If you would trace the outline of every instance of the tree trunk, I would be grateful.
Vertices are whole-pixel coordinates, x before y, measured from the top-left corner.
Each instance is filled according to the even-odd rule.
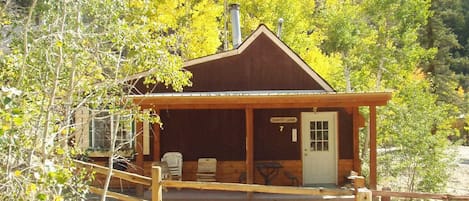
[[[379,63],[376,75],[376,89],[377,91],[380,90],[381,87],[382,73],[383,75],[384,63],[385,58],[381,58],[379,62]]]
[[[351,69],[347,66],[346,65],[344,69],[344,73],[346,84],[346,92],[350,92],[352,91],[351,82]]]
[[[367,156],[368,150],[368,149],[370,141],[370,134],[369,125],[367,128],[365,140],[362,151],[361,158],[362,161],[365,160],[368,155]]]
[[[351,76],[351,71],[352,71],[348,61],[348,53],[346,52],[342,52],[342,60],[344,63],[344,77],[346,84],[346,92],[350,92],[352,91]]]
[[[33,0],[33,1],[29,10],[27,21],[24,27],[25,28],[24,33],[23,39],[24,45],[24,49],[25,55],[23,56],[23,60],[20,71],[20,74],[17,85],[20,86],[24,78],[25,70],[26,66],[26,62],[28,58],[28,54],[29,50],[28,45],[28,35],[30,27],[31,21],[32,21],[33,13],[35,9],[37,4],[37,0]]]
[[[108,166],[109,170],[106,177],[105,183],[103,189],[104,190],[101,199],[101,201],[106,201],[106,196],[109,186],[112,175],[114,159],[115,146],[117,138],[117,132],[119,127],[119,123],[120,117],[121,116],[117,115],[117,121],[116,125],[111,125],[111,143],[110,148],[109,150],[110,154],[108,162]],[[111,122],[114,122],[112,116],[112,114],[109,115],[111,115],[110,118]]]

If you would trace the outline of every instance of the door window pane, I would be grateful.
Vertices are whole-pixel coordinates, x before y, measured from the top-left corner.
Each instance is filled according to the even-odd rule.
[[[316,148],[315,144],[316,146],[315,142],[311,142],[310,145],[310,149],[311,151],[315,151],[316,150],[315,146]]]
[[[322,129],[322,123],[320,122],[316,122],[317,126],[317,129]]]
[[[327,121],[311,121],[310,124],[310,147],[311,151],[328,151],[329,149],[329,122]]]

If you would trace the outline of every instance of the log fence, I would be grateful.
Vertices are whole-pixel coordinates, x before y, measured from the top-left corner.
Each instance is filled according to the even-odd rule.
[[[417,193],[412,193],[385,191],[372,191],[363,187],[364,182],[361,180],[354,182],[358,184],[354,190],[348,189],[338,189],[316,188],[304,187],[270,186],[251,184],[225,183],[213,182],[180,181],[166,180],[162,180],[161,173],[161,167],[153,165],[151,172],[151,177],[142,176],[137,174],[116,170],[112,170],[112,176],[138,184],[147,186],[151,186],[151,201],[162,201],[162,191],[163,187],[168,188],[185,188],[205,190],[236,191],[251,193],[269,193],[286,194],[307,195],[330,196],[354,196],[356,201],[371,201],[373,197],[379,196],[385,200],[393,197],[427,199],[448,200],[469,200],[469,196],[460,196],[445,194]],[[101,174],[107,174],[109,168],[81,161],[74,160],[77,165]],[[127,201],[131,201],[144,200],[139,198],[110,191],[107,191],[106,196],[117,199]],[[105,191],[100,188],[90,186],[90,192],[101,196]]]

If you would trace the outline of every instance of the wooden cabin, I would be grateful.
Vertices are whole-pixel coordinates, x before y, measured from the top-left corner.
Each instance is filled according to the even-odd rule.
[[[134,166],[131,171],[150,176],[151,162],[158,161],[165,152],[180,152],[183,156],[183,180],[196,180],[197,159],[208,157],[217,159],[217,170],[216,179],[220,182],[235,182],[265,184],[266,180],[259,172],[265,164],[280,164],[277,175],[269,180],[270,185],[296,185],[295,180],[304,186],[323,184],[343,185],[351,170],[361,173],[361,162],[359,158],[359,129],[368,123],[370,134],[370,167],[369,184],[371,188],[376,188],[376,107],[386,105],[391,96],[390,92],[369,92],[349,93],[337,92],[319,75],[273,33],[266,26],[262,25],[236,49],[184,62],[184,69],[192,73],[192,86],[184,88],[184,92],[175,92],[161,85],[147,86],[143,85],[143,78],[135,80],[136,89],[130,98],[144,110],[150,109],[159,115],[164,125],[137,122],[136,133],[142,133],[136,136]],[[369,107],[369,117],[365,118],[359,113],[359,107]]]

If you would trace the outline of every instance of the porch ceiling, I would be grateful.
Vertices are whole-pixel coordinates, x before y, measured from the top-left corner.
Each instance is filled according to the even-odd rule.
[[[285,90],[283,91],[251,91],[229,92],[193,92],[171,93],[159,93],[143,95],[133,95],[129,96],[136,104],[164,109],[234,109],[251,108],[255,109],[270,108],[300,108],[323,107],[346,107],[369,106],[379,106],[386,105],[391,98],[392,92],[375,92],[345,93],[333,92],[327,93],[315,91],[309,91]]]

